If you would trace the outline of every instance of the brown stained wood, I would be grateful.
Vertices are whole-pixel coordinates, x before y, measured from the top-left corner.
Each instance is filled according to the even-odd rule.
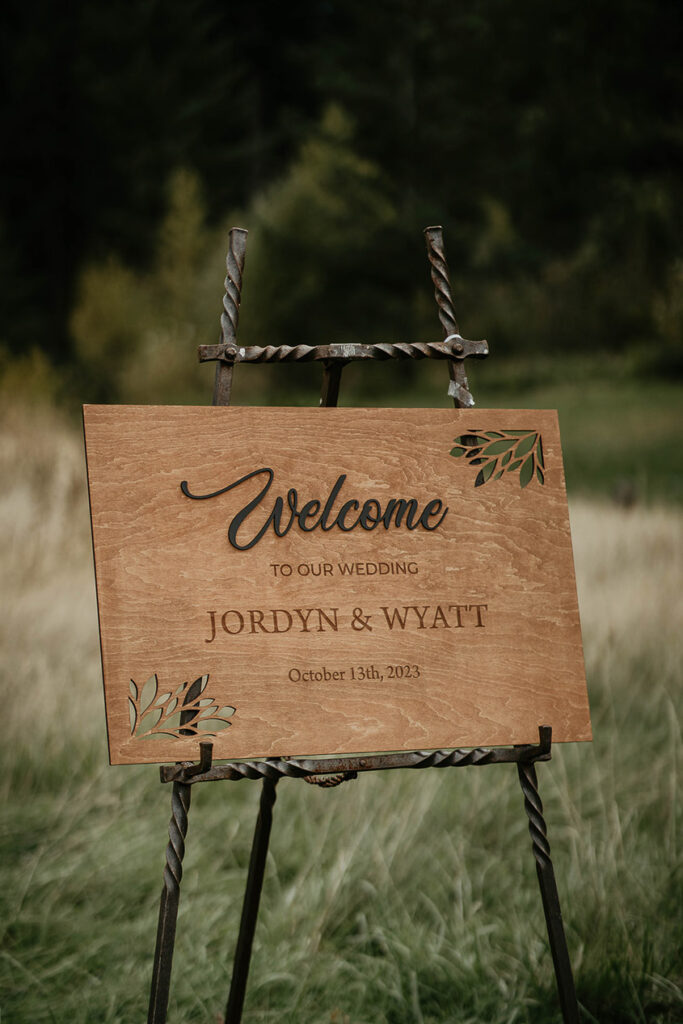
[[[215,758],[317,755],[536,742],[539,724],[552,724],[554,742],[589,740],[591,735],[565,489],[556,412],[505,410],[400,410],[86,406],[84,412],[107,717],[112,764],[197,759],[201,738],[212,738]],[[258,470],[273,470],[271,487],[232,538],[246,546],[267,520],[277,497],[283,498],[282,530],[289,520],[288,490],[297,490],[296,509],[315,499],[324,506],[341,474],[346,476],[331,503],[323,530],[314,506],[281,537],[269,526],[254,545],[242,551],[229,542],[228,527],[268,481],[264,472],[210,499],[186,496],[214,493]],[[344,503],[354,499],[366,507],[366,527],[384,514],[391,525],[343,530],[334,524]],[[391,499],[415,499],[413,530],[387,515]],[[209,726],[189,738],[178,735],[179,708],[185,698],[184,713]],[[188,687],[200,678],[201,693],[187,704]],[[483,437],[477,454],[467,447],[473,434]],[[342,524],[351,525],[359,512],[350,507]]]

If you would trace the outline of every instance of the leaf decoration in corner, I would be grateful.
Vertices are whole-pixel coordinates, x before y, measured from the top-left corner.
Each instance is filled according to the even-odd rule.
[[[541,433],[533,430],[503,430],[499,431],[478,431],[463,433],[454,439],[455,445],[449,453],[455,457],[464,457],[472,465],[479,467],[474,486],[478,487],[492,480],[497,480],[505,473],[519,471],[520,486],[524,488],[535,478],[542,486],[545,481],[545,466]]]
[[[185,682],[172,692],[160,692],[158,676],[154,673],[140,689],[134,680],[130,679],[129,705],[131,736],[136,739],[150,739],[168,737],[180,739],[191,736],[209,737],[232,725],[229,719],[237,710],[231,706],[221,707],[206,691],[209,675],[202,676],[192,682]]]

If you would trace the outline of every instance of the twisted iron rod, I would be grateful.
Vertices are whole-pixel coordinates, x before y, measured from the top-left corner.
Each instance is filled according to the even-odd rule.
[[[198,357],[200,362],[216,360],[232,363],[301,362],[342,362],[374,360],[379,361],[394,359],[434,359],[461,360],[469,356],[482,358],[489,354],[487,341],[469,341],[456,333],[439,342],[371,343],[335,343],[324,345],[274,345],[241,347],[233,343],[199,346]]]
[[[448,269],[445,252],[442,226],[430,226],[424,230],[431,269],[431,276],[434,286],[435,296],[439,312],[439,319],[442,325],[444,337],[454,334],[459,334],[450,287]]]
[[[191,798],[191,786],[180,782],[174,782],[172,794],[172,815],[169,825],[169,840],[166,850],[166,861],[163,874],[163,885],[160,904],[156,945],[148,1014],[148,1024],[164,1024],[167,1012],[179,900],[183,861],[188,824],[188,815]]]
[[[542,869],[546,868],[551,863],[550,846],[547,836],[547,829],[543,814],[543,805],[538,789],[536,769],[533,763],[518,763],[518,772],[520,783],[524,797],[524,806],[529,822],[528,827],[532,842],[532,850],[538,866]]]
[[[442,227],[438,225],[425,228],[424,232],[431,269],[431,275],[441,324],[446,337],[454,333],[459,334],[451,293],[443,237]],[[474,406],[474,400],[470,392],[465,368],[463,362],[450,362],[449,367],[451,382],[448,392],[452,397],[456,408],[468,408]]]
[[[192,788],[182,779],[174,782],[172,792],[172,814],[169,824],[169,840],[166,849],[155,952],[148,1013],[148,1024],[165,1024],[168,1004],[182,873]],[[201,688],[201,677],[189,687],[183,703],[187,704],[198,698]],[[180,732],[193,716],[194,712],[185,710],[180,714]],[[206,747],[202,751],[202,763],[206,763]]]
[[[247,230],[239,228],[232,228],[229,233],[229,241],[226,259],[226,275],[224,283],[223,312],[220,319],[221,327],[221,344],[235,343],[238,324],[241,298],[242,280],[246,251]],[[217,364],[212,405],[229,405],[231,396],[233,365],[224,362]]]
[[[519,762],[517,766],[519,779],[524,797],[524,806],[529,822],[529,828],[551,952],[554,967],[562,1016],[564,1024],[579,1024],[579,1011],[562,918],[558,891],[551,857],[546,825],[543,815],[543,806],[538,790],[537,777],[534,764]]]

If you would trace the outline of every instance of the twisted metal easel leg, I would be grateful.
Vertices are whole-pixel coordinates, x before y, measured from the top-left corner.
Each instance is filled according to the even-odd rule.
[[[448,267],[446,259],[442,226],[436,225],[424,229],[435,297],[439,312],[439,317],[445,338],[459,333],[450,287]],[[475,403],[469,389],[468,379],[463,361],[456,362],[452,360],[448,362],[451,381],[448,393],[453,399],[455,408],[471,408]]]
[[[233,227],[229,233],[229,241],[226,259],[226,275],[224,285],[223,312],[221,316],[221,342],[235,345],[241,299],[242,279],[246,252],[247,230]],[[231,399],[232,381],[234,365],[232,362],[217,362],[213,399],[212,405],[229,405]]]
[[[169,840],[166,850],[166,860],[160,904],[156,944],[148,1013],[148,1024],[166,1024],[166,1019],[180,895],[180,886],[183,870],[182,864],[185,851],[185,840],[188,828],[188,816],[191,799],[191,786],[183,782],[174,782],[172,792],[172,814],[169,826]],[[199,696],[202,681],[199,677],[189,688],[183,702],[189,703]],[[180,715],[180,734],[187,735],[183,728],[194,713],[183,710]],[[199,744],[204,762],[208,754],[210,763],[210,744]]]
[[[226,1009],[225,1024],[238,1024],[241,1019],[262,887],[272,822],[272,809],[276,799],[277,776],[274,780],[264,777],[260,802],[260,807],[255,829],[237,943],[235,952],[230,990]],[[224,311],[221,317],[221,341],[235,345],[237,332],[248,231],[234,227],[229,234],[229,244],[226,262],[225,292],[223,302]],[[216,370],[213,405],[229,406],[231,399],[233,363],[218,362]],[[323,404],[335,406],[342,367],[326,366]]]
[[[172,815],[169,825],[169,842],[166,849],[166,864],[164,870],[153,972],[148,1013],[148,1024],[165,1024],[168,1003],[182,873],[182,865],[185,849],[185,839],[188,827],[188,815],[191,797],[191,786],[183,783],[174,783],[172,795]]]
[[[522,762],[517,765],[519,780],[524,796],[524,807],[529,820],[529,829],[545,917],[564,1024],[579,1024],[579,1013],[572,972],[563,924],[557,887],[551,857],[546,825],[543,815],[543,805],[539,794],[535,764]]]
[[[233,971],[224,1024],[238,1024],[241,1020],[251,956],[252,945],[255,932],[272,822],[272,811],[276,798],[277,777],[274,779],[264,778],[262,788],[258,818],[256,822],[238,937],[234,960]]]

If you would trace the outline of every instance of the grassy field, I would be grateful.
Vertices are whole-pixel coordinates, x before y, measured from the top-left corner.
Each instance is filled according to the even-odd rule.
[[[0,842],[0,1021],[130,1023],[145,1019],[170,797],[153,768],[107,767],[94,591],[81,441],[77,429],[51,414],[4,408],[1,426],[0,562],[3,568],[0,677],[2,746]],[[658,396],[635,390],[630,405],[610,396],[535,382],[514,403],[495,381],[483,405],[544,405],[565,399],[574,410],[561,419],[570,465],[576,464],[571,510],[595,743],[560,747],[539,773],[583,1021],[602,1024],[672,1024],[683,1020],[683,929],[681,805],[680,793],[683,516],[676,505],[657,504],[658,495],[676,496],[672,474],[675,389],[660,384]],[[560,1020],[522,799],[513,768],[378,773],[326,792],[286,780],[280,784],[244,1024],[506,1024]],[[259,787],[244,783],[196,787],[191,814],[169,1020],[178,1024],[222,1019]],[[622,474],[651,473],[639,486],[643,501],[626,510],[604,499],[610,489],[585,467],[598,428],[614,447]],[[650,447],[662,457],[642,470],[641,453]]]

